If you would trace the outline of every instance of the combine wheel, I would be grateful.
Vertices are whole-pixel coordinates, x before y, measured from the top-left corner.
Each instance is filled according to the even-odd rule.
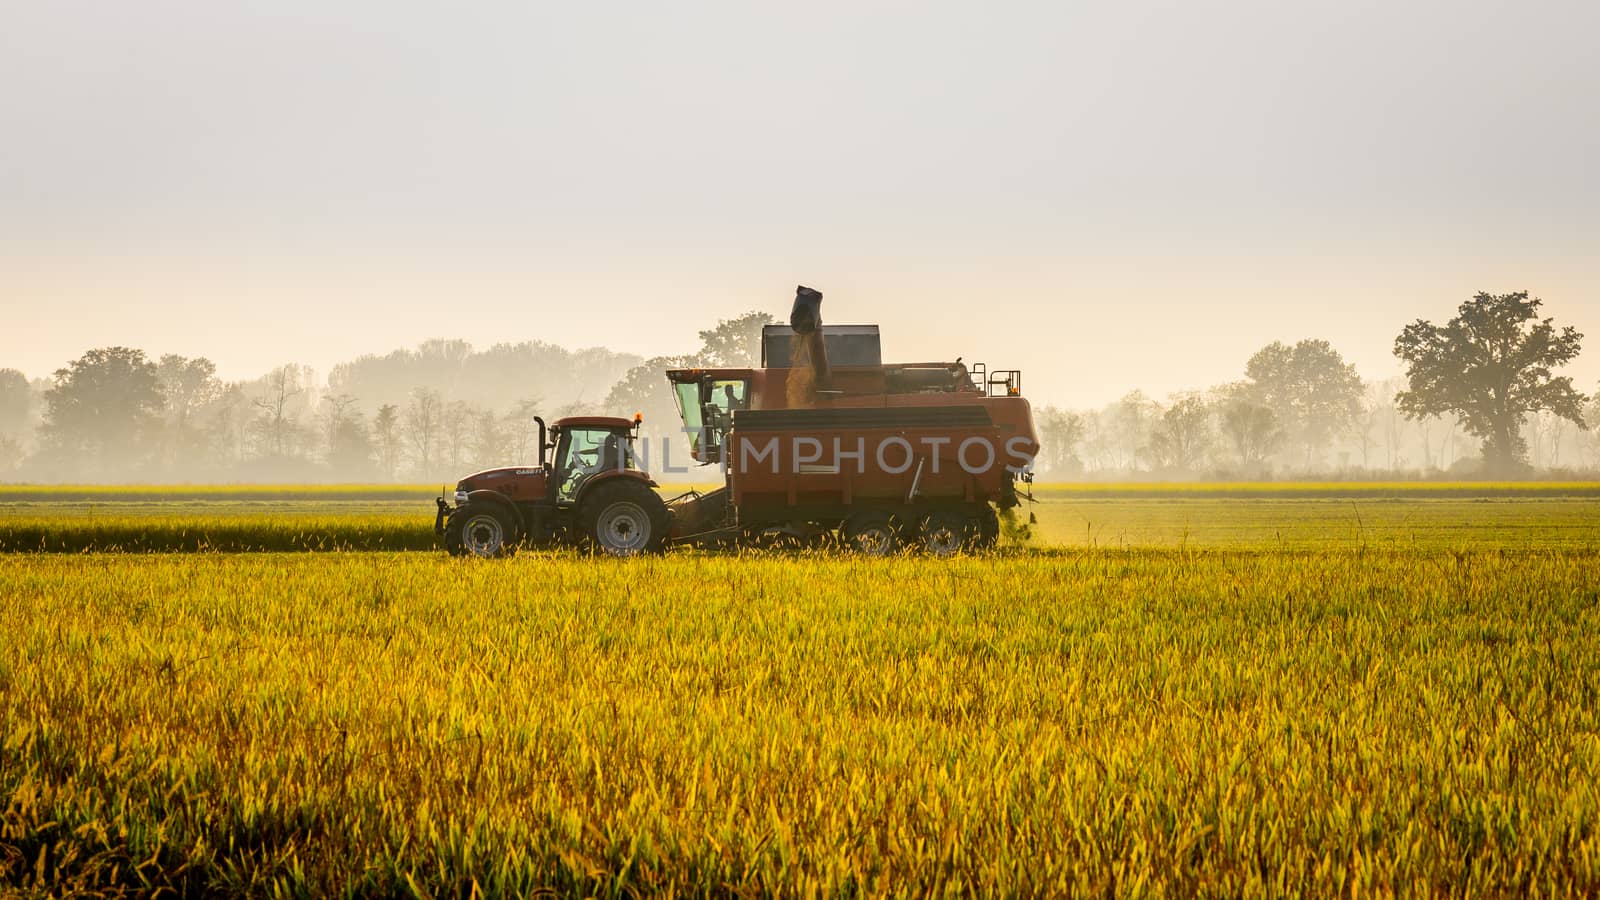
[[[659,552],[663,546],[669,526],[669,512],[660,497],[642,482],[630,478],[616,480],[596,486],[584,500],[579,511],[579,521],[583,534],[596,549],[613,556],[626,556]]]
[[[979,526],[975,517],[959,511],[947,510],[933,512],[923,518],[919,535],[923,549],[935,556],[950,556],[974,546],[978,537]]]
[[[447,551],[454,556],[499,557],[513,554],[518,536],[515,524],[505,511],[491,504],[477,503],[464,506],[454,511],[447,522],[444,539]]]
[[[1000,533],[1000,525],[997,513],[992,506],[985,504],[976,512],[977,528],[976,549],[984,551],[991,550],[996,546]]]
[[[889,513],[880,511],[865,511],[854,513],[843,525],[843,539],[846,547],[869,556],[882,557],[891,555],[899,549],[901,541],[897,523]]]

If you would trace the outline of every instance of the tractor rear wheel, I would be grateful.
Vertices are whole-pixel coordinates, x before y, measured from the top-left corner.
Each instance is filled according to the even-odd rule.
[[[579,511],[579,522],[582,534],[596,549],[615,557],[660,552],[666,539],[670,518],[667,508],[659,496],[644,483],[630,478],[617,480],[596,486],[584,500]]]
[[[881,511],[862,511],[851,515],[843,525],[843,540],[848,548],[868,556],[883,557],[892,555],[900,548],[901,538],[898,523],[889,513]]]
[[[444,540],[447,551],[453,556],[472,556],[488,558],[507,556],[514,552],[518,536],[516,526],[506,511],[491,504],[479,503],[466,505],[454,511],[447,520]]]

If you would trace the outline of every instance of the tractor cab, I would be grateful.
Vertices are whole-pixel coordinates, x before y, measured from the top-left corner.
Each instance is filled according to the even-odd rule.
[[[557,506],[569,506],[575,503],[583,488],[603,473],[631,471],[642,475],[632,446],[641,420],[637,416],[632,420],[618,417],[580,416],[563,418],[554,423],[547,447],[555,449],[553,460],[543,465],[549,473],[554,491],[552,499]]]

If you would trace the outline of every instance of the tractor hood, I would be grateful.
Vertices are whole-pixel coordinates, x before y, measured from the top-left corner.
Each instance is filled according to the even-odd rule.
[[[479,490],[493,490],[515,500],[536,500],[545,495],[546,472],[537,465],[524,466],[494,468],[477,472],[463,478],[457,484],[457,491],[470,493]]]

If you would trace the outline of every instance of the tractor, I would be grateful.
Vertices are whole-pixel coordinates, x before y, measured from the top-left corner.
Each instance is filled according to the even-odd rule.
[[[642,419],[593,416],[566,417],[548,427],[542,418],[534,417],[538,428],[538,464],[487,469],[465,477],[456,486],[453,508],[442,495],[437,500],[435,527],[450,555],[490,557],[509,555],[522,543],[538,546],[561,544],[586,546],[611,555],[625,556],[659,551],[666,539],[671,517],[649,474],[638,468],[633,448]]]

